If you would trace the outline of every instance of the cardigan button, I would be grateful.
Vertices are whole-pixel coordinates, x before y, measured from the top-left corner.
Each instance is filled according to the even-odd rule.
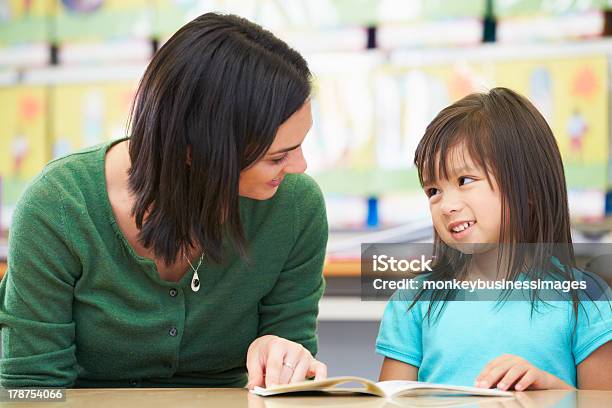
[[[132,387],[137,387],[138,385],[138,380],[134,379],[131,379],[129,382]]]
[[[179,292],[175,289],[173,288],[169,290],[169,293],[171,297],[176,297],[178,293]]]
[[[169,335],[173,337],[175,337],[178,333],[178,331],[176,327],[172,327],[169,331]]]

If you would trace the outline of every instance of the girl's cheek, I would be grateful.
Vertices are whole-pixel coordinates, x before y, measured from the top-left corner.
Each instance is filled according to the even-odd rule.
[[[446,230],[446,227],[444,221],[441,216],[439,212],[434,209],[433,208],[431,213],[432,219],[432,223],[438,234],[439,235],[444,234]]]
[[[431,217],[434,225],[436,224],[437,216],[437,212],[435,207],[430,204],[429,207]]]

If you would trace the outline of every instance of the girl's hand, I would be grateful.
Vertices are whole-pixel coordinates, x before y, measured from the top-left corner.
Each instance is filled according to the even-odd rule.
[[[247,355],[248,384],[247,388],[252,389],[256,386],[265,387],[302,381],[308,377],[314,376],[316,380],[327,378],[327,366],[313,358],[310,352],[300,344],[272,335],[265,335],[254,340],[249,347]]]
[[[522,391],[528,389],[540,390],[547,389],[574,389],[572,387],[557,377],[543,370],[539,369],[521,357],[507,354],[499,357],[489,362],[483,369],[475,381],[475,386],[485,388],[497,387],[498,389],[505,390],[513,388],[517,391]]]

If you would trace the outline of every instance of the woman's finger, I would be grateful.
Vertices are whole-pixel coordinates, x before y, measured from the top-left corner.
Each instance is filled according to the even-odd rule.
[[[279,384],[285,384],[289,383],[302,357],[304,351],[304,347],[295,343],[293,343],[288,346],[287,352],[282,363],[282,367],[280,373]]]
[[[317,360],[313,359],[310,364],[307,374],[310,377],[314,376],[316,381],[317,380],[321,380],[327,378],[327,366],[323,363]]]
[[[265,367],[261,361],[261,357],[258,350],[248,351],[246,365],[248,373],[248,382],[247,387],[250,391],[256,386],[265,387],[264,372]]]
[[[281,342],[277,341],[270,341],[267,346],[268,347],[266,364],[265,365],[265,380],[266,388],[279,384],[282,366],[287,350],[285,345]]]
[[[310,354],[311,353],[303,353],[296,367],[290,380],[291,383],[299,382],[305,380],[312,361],[314,360]]]

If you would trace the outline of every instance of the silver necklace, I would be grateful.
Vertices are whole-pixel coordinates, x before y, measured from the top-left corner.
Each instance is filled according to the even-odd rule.
[[[195,269],[192,264],[189,260],[187,256],[185,254],[185,257],[189,265],[194,273],[193,276],[191,283],[191,288],[193,292],[198,292],[200,288],[200,283],[198,273],[198,271],[202,263],[204,254],[203,253],[199,259],[198,265]]]

